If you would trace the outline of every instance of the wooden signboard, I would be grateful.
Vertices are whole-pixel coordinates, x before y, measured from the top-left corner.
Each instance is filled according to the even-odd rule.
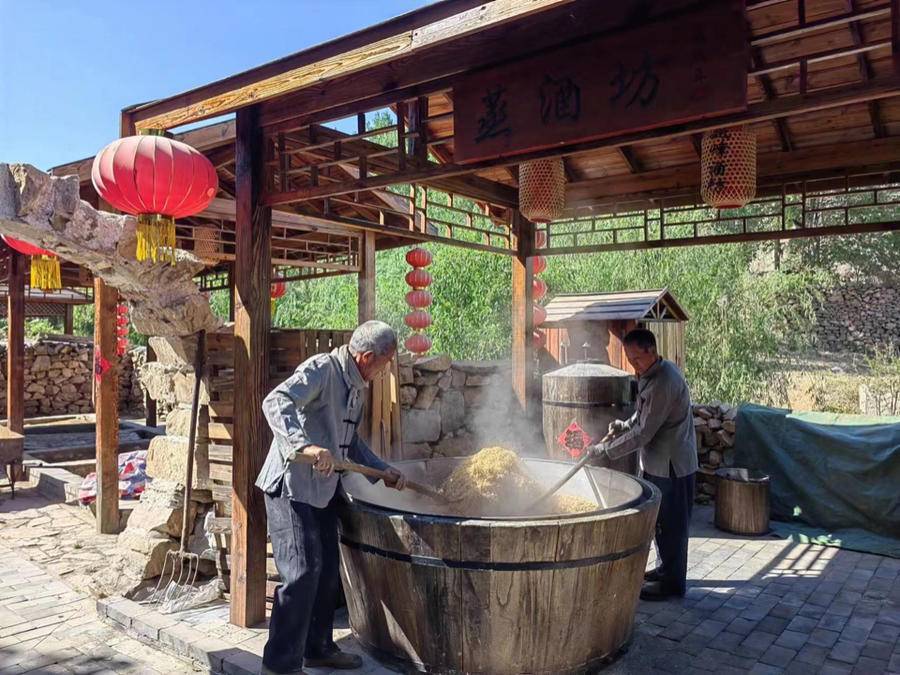
[[[747,108],[748,37],[741,1],[721,0],[702,10],[687,13],[681,17],[599,37],[466,76],[454,88],[454,158],[458,164],[511,155],[690,121],[739,111]]]

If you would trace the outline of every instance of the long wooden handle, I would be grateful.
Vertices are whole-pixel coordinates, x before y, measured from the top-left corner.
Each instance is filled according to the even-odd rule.
[[[530,512],[542,504],[552,496],[583,468],[592,457],[591,452],[585,452],[584,456],[558,481],[538,499],[534,502],[529,509]],[[606,442],[612,438],[614,434],[608,433],[599,443]]]
[[[335,471],[349,471],[387,482],[390,476],[386,471],[351,462],[344,462],[334,461],[334,467]],[[431,498],[442,502],[447,501],[443,495],[432,488],[423,484],[410,480],[406,480],[406,487],[414,491],[427,496]],[[315,464],[316,458],[302,453],[298,453],[294,461],[307,464]]]

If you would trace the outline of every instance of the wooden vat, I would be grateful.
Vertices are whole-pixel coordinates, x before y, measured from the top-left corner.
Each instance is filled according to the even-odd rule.
[[[769,494],[769,477],[761,472],[740,468],[719,469],[716,473],[717,485],[715,503],[715,524],[717,528],[732,533],[744,535],[760,535],[768,532],[770,507]]]
[[[554,673],[582,673],[615,657],[629,640],[659,505],[659,492],[649,483],[608,469],[590,467],[576,476],[564,492],[590,497],[600,493],[608,507],[586,514],[520,518],[464,518],[443,514],[431,502],[350,476],[342,479],[350,500],[342,511],[341,565],[352,630],[363,646],[378,659],[409,669],[435,673]],[[459,458],[396,462],[409,477],[436,485],[460,462]],[[570,467],[566,462],[536,459],[525,460],[533,477],[548,487]]]
[[[559,438],[572,423],[576,424],[596,442],[607,434],[610,422],[619,419],[625,419],[633,412],[633,376],[609,365],[592,362],[579,362],[545,374],[542,378],[543,408],[543,434],[550,458],[570,461],[574,459],[559,442]],[[606,460],[599,460],[604,466],[633,475],[638,475],[639,456],[636,452],[610,463]]]

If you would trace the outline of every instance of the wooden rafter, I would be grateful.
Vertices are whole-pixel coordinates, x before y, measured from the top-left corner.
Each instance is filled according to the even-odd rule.
[[[793,150],[793,144],[787,124],[786,118],[776,118],[773,122],[783,151],[786,152]],[[777,94],[770,78],[768,74],[760,74],[758,78],[764,93],[765,99],[769,100],[777,98]],[[763,68],[765,65],[761,50],[758,46],[751,49],[751,64],[753,68]]]
[[[881,116],[879,103],[876,101],[871,101],[867,104],[873,132],[876,138],[884,138],[887,134]],[[860,77],[863,82],[867,82],[871,80],[873,76],[873,72],[868,57],[864,52],[857,53],[857,59]],[[862,33],[862,27],[859,23],[853,22],[848,25],[853,43],[854,47],[859,47],[865,43]],[[846,0],[848,12],[854,13],[856,11],[855,0]]]

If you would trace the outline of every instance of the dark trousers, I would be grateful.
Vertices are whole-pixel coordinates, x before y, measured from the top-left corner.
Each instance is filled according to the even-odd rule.
[[[323,656],[335,647],[332,637],[335,605],[339,584],[338,520],[334,500],[324,509],[266,494],[265,501],[275,563],[282,582],[276,590],[270,619],[268,640],[264,648],[263,663],[276,672],[288,672],[301,669],[304,657],[315,658]]]
[[[666,478],[645,473],[644,477],[658,488],[662,495],[657,521],[655,538],[660,558],[661,587],[666,591],[684,595],[686,588],[686,580],[689,533],[689,527],[694,499],[695,473],[682,477],[676,477],[670,465],[670,476]]]

